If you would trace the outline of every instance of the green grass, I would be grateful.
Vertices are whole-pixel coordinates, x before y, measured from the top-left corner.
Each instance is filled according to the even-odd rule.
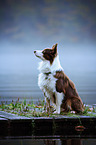
[[[4,111],[10,113],[16,114],[21,116],[32,117],[54,117],[63,116],[76,117],[80,117],[80,115],[78,114],[74,114],[70,112],[66,113],[64,112],[59,115],[57,114],[53,114],[52,111],[50,113],[46,112],[44,108],[45,108],[44,103],[44,99],[43,101],[39,100],[37,104],[34,104],[33,100],[32,99],[30,103],[25,102],[27,101],[26,100],[25,98],[22,102],[19,101],[19,97],[15,103],[12,99],[12,102],[10,104],[6,104],[2,102],[2,104],[0,106],[0,111]],[[96,108],[91,108],[87,106],[85,106],[85,109],[82,115],[87,116],[93,117],[92,116],[96,117]]]
[[[0,111],[4,111],[10,113],[16,114],[22,116],[31,117],[35,117],[48,116],[49,114],[44,111],[44,101],[38,101],[39,103],[38,104],[34,104],[32,100],[31,103],[27,103],[25,98],[23,102],[21,102],[19,101],[19,97],[18,99],[15,103],[12,99],[12,102],[9,104],[2,103],[0,106]]]

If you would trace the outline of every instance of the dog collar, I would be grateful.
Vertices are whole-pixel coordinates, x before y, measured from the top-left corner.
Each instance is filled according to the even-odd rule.
[[[52,73],[50,72],[46,72],[48,73],[43,73],[48,76],[48,75]]]

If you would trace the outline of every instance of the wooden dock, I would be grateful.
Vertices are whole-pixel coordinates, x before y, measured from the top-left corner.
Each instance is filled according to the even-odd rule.
[[[2,111],[0,111],[0,135],[1,139],[3,136],[4,138],[9,137],[13,137],[22,136],[27,137],[29,136],[33,138],[48,137],[85,137],[96,137],[96,117],[84,116],[75,117],[71,117],[60,115],[57,118],[56,116],[52,117],[33,117],[27,118],[29,117],[20,116],[9,113]]]

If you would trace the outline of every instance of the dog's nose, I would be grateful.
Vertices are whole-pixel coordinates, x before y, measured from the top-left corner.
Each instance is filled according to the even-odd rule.
[[[36,51],[33,52],[36,53]]]

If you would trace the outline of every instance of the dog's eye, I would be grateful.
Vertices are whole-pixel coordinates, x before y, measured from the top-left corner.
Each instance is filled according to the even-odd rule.
[[[42,53],[44,53],[42,54],[46,53],[45,49]]]

